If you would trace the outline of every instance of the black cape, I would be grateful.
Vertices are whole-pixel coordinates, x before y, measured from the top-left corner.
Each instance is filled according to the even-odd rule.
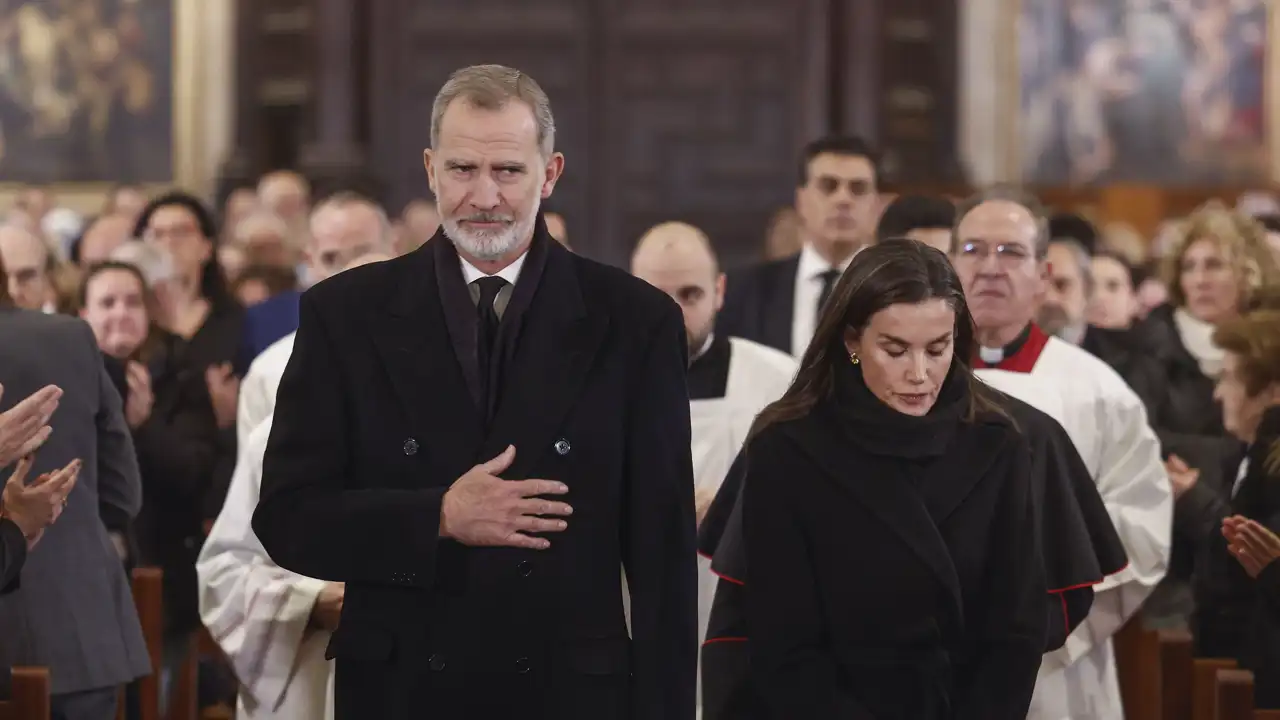
[[[1129,560],[1089,471],[1064,428],[1054,418],[1012,396],[1002,395],[1003,403],[1031,444],[1033,495],[1038,515],[1047,584],[1046,611],[1049,616],[1045,652],[1061,648],[1069,635],[1087,616],[1093,601],[1093,586],[1127,566]],[[741,511],[748,470],[748,447],[738,454],[699,529],[698,552],[712,560],[712,570],[720,579],[712,605],[702,656],[703,720],[733,720],[752,717],[747,642],[750,633],[746,625],[743,592],[748,579],[747,559],[743,539]]]

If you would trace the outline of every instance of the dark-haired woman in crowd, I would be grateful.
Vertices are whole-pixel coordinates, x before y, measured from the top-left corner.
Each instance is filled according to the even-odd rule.
[[[230,294],[216,259],[217,232],[212,214],[198,199],[183,193],[171,193],[152,200],[139,216],[134,235],[169,257],[168,277],[155,283],[156,302],[153,322],[168,338],[163,377],[152,377],[152,419],[135,430],[144,487],[144,507],[136,522],[141,563],[161,566],[165,570],[166,668],[172,671],[188,652],[191,633],[199,627],[194,563],[204,539],[204,523],[217,516],[235,463],[235,423],[238,380],[230,371],[242,337],[243,311]]]
[[[704,651],[704,718],[875,718],[879,720],[1024,720],[1046,638],[1045,577],[1034,511],[1028,444],[994,394],[976,380],[963,360],[972,353],[972,324],[958,278],[944,254],[913,241],[891,239],[860,252],[833,291],[791,389],[758,417],[745,453],[746,477],[738,507],[750,578],[727,578],[721,590],[738,580],[749,636],[749,677],[735,697],[713,697],[716,653]]]

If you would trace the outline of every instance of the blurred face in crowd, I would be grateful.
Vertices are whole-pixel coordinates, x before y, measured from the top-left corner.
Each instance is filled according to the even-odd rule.
[[[292,173],[271,173],[264,177],[260,184],[258,192],[258,200],[264,208],[284,219],[286,223],[293,224],[301,222],[305,217],[309,209],[309,189],[300,177]]]
[[[220,266],[228,283],[233,283],[237,281],[240,275],[248,264],[246,253],[243,247],[231,242],[225,242],[217,248],[217,258]]]
[[[98,271],[85,285],[85,305],[80,314],[93,330],[99,347],[103,352],[115,358],[124,359],[130,357],[142,344],[146,337],[148,325],[145,290],[138,275],[127,270],[112,268]]]
[[[42,310],[54,292],[47,269],[49,251],[40,239],[22,228],[4,227],[0,230],[0,259],[3,263],[8,277],[8,291],[16,306],[28,310]]]
[[[310,224],[311,234],[307,251],[308,277],[315,283],[336,274],[356,257],[375,251],[389,252],[389,229],[383,227],[382,217],[376,209],[363,202],[351,202],[340,205],[327,205],[319,208],[313,213]]]
[[[257,195],[253,190],[246,188],[239,188],[230,193],[224,205],[224,227],[233,228],[259,208],[259,203]]]
[[[806,182],[796,192],[796,207],[806,239],[829,261],[835,263],[848,257],[873,236],[878,203],[875,167],[871,160],[865,156],[823,153],[809,161]]]
[[[1239,309],[1241,289],[1236,273],[1224,254],[1220,243],[1213,238],[1202,238],[1190,244],[1181,258],[1179,280],[1186,302],[1185,309],[1193,316],[1206,323],[1215,324],[1235,314]]]
[[[415,249],[432,237],[439,230],[440,218],[436,205],[427,201],[415,200],[406,206],[402,214],[402,218],[405,230],[409,236],[407,240]]]
[[[115,249],[130,239],[136,218],[121,214],[114,214],[96,220],[81,238],[79,252],[79,265],[86,268],[106,260]]]
[[[1263,413],[1270,407],[1280,402],[1280,390],[1274,384],[1263,389],[1254,396],[1250,396],[1246,390],[1244,379],[1240,372],[1241,364],[1239,356],[1231,352],[1225,352],[1223,370],[1216,385],[1214,397],[1222,404],[1224,426],[1229,433],[1247,443],[1254,442]]]
[[[108,212],[123,216],[133,221],[139,216],[148,202],[148,198],[141,190],[131,187],[124,187],[116,189],[108,202]]]
[[[1001,346],[1013,341],[1032,319],[1033,312],[1043,294],[1047,272],[1047,263],[1035,257],[1035,244],[1038,233],[1037,221],[1031,211],[1015,202],[1004,200],[989,200],[970,210],[958,224],[957,241],[953,262],[963,284],[965,293],[981,342],[990,347]]]
[[[15,206],[30,216],[37,225],[54,207],[54,199],[48,191],[40,188],[28,188],[20,192]]]
[[[1085,323],[1088,302],[1086,277],[1076,254],[1069,245],[1054,242],[1050,244],[1048,253],[1049,281],[1046,286],[1041,311],[1049,310],[1060,318],[1063,327],[1079,327]],[[1052,333],[1061,328],[1046,328],[1046,332]]]
[[[462,98],[450,103],[443,116],[437,146],[426,151],[425,158],[430,186],[435,193],[445,233],[469,261],[485,264],[508,263],[518,257],[530,242],[540,203],[550,196],[563,168],[563,157],[557,152],[546,158],[539,147],[536,118],[530,105],[513,100],[497,111],[479,109]]]
[[[211,259],[214,249],[213,241],[202,233],[198,219],[192,211],[182,205],[174,204],[160,207],[153,211],[143,234],[144,240],[157,246],[171,257],[176,273],[189,281],[198,279],[205,263]]]
[[[934,404],[949,371],[954,353],[953,337],[955,332],[956,312],[946,300],[934,298],[917,304],[904,303],[894,304],[874,314],[862,331],[847,330],[845,340],[846,348],[857,355],[864,380],[869,390],[886,405],[904,414],[919,416],[927,414]]]
[[[242,247],[248,263],[293,268],[297,262],[286,224],[279,217],[272,215],[251,215],[240,223],[235,232],[235,243]]]
[[[1094,278],[1094,292],[1090,301],[1088,317],[1090,324],[1107,329],[1128,329],[1138,314],[1138,301],[1128,268],[1115,258],[1104,256],[1097,256],[1092,259],[1092,271]]]
[[[650,230],[640,241],[632,259],[632,274],[671,296],[681,307],[685,323],[690,359],[702,349],[713,330],[716,315],[724,304],[725,276],[718,270],[716,260],[704,235],[697,228],[681,223],[665,223]]]

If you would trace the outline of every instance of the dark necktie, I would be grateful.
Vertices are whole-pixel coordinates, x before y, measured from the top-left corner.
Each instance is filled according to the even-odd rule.
[[[834,287],[842,272],[837,269],[832,268],[825,271],[818,276],[822,283],[816,310],[816,316],[820,321],[822,311],[831,295]]]
[[[495,405],[490,387],[492,374],[493,357],[496,351],[495,345],[500,319],[494,305],[499,293],[508,283],[498,276],[488,276],[477,279],[474,283],[480,290],[480,296],[477,305],[477,367],[483,399],[482,407],[486,413]]]

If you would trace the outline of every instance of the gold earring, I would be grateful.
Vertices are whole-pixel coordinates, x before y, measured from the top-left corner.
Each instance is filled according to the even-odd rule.
[[[849,356],[851,363],[855,365],[859,364],[860,360],[856,352],[850,351]]]

